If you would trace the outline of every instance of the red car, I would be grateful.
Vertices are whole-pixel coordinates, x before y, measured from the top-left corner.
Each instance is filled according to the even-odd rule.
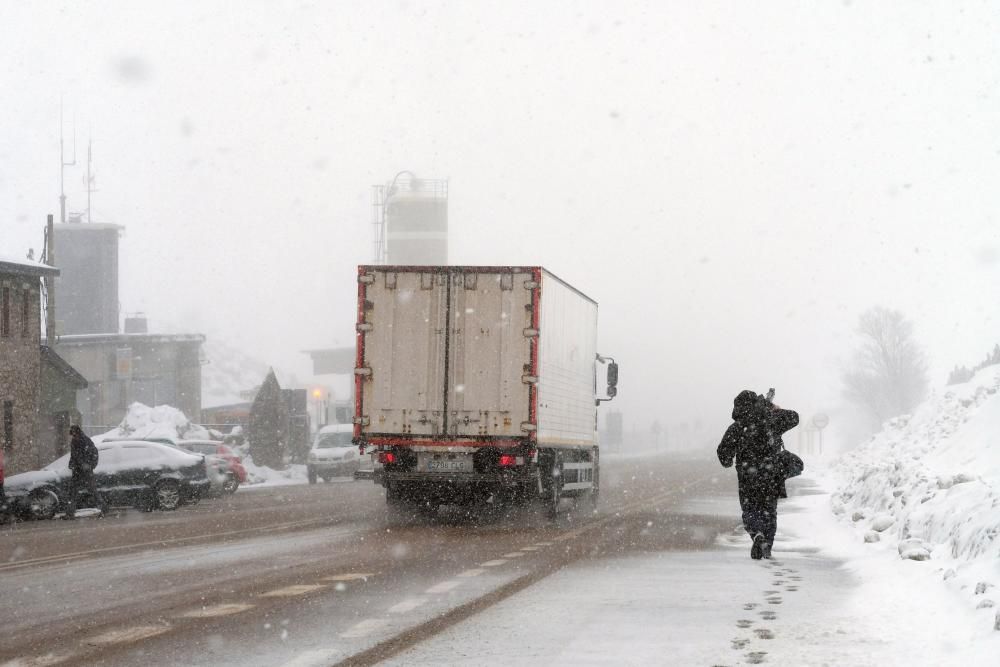
[[[222,489],[227,493],[234,493],[247,478],[246,470],[242,463],[242,458],[228,446],[219,441],[207,440],[182,440],[177,442],[178,446],[187,450],[209,456],[215,456],[224,459],[229,465],[227,476]]]

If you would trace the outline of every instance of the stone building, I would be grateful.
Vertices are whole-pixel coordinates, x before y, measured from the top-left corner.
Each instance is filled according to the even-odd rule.
[[[0,257],[0,421],[0,445],[3,449],[7,475],[35,468],[41,463],[33,441],[40,398],[41,368],[41,301],[40,282],[43,277],[58,275],[58,269],[33,262]]]
[[[68,452],[69,434],[68,430],[70,425],[81,421],[81,416],[76,405],[78,392],[87,388],[88,381],[68,363],[50,348],[44,345],[41,348],[41,367],[40,392],[34,440],[39,465],[46,465],[60,456]]]

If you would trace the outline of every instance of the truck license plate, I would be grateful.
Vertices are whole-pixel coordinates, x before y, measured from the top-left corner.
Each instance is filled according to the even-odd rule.
[[[442,456],[438,458],[428,458],[426,461],[426,470],[429,472],[472,472],[472,462],[470,457],[463,456],[454,458],[449,458]]]

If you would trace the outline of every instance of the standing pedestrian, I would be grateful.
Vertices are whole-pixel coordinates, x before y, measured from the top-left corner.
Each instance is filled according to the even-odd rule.
[[[94,472],[99,460],[99,452],[92,440],[86,435],[78,425],[71,425],[70,430],[71,437],[69,466],[71,473],[71,477],[68,503],[63,519],[70,520],[75,519],[75,511],[79,492],[84,488],[88,490],[100,511],[100,516],[104,516],[106,508],[102,498],[98,492]]]
[[[799,416],[795,411],[782,409],[771,402],[773,390],[766,397],[745,389],[735,398],[732,416],[734,423],[728,427],[717,449],[718,460],[725,467],[731,467],[735,460],[744,528],[753,540],[750,554],[752,559],[770,558],[777,525],[777,500],[788,496],[785,489],[786,467],[782,456],[783,448],[781,435],[798,424]]]

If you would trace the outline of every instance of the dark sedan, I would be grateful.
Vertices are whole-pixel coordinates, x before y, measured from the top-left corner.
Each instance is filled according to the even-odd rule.
[[[154,509],[172,510],[189,501],[196,500],[209,489],[204,456],[184,452],[169,446],[149,441],[114,441],[98,445],[99,462],[94,472],[98,490],[108,506],[131,506],[150,511]],[[7,477],[5,490],[14,511],[20,516],[38,519],[49,519],[62,510],[67,502],[71,475],[68,466],[68,454],[39,470]],[[82,498],[80,506],[92,505],[92,499]]]

